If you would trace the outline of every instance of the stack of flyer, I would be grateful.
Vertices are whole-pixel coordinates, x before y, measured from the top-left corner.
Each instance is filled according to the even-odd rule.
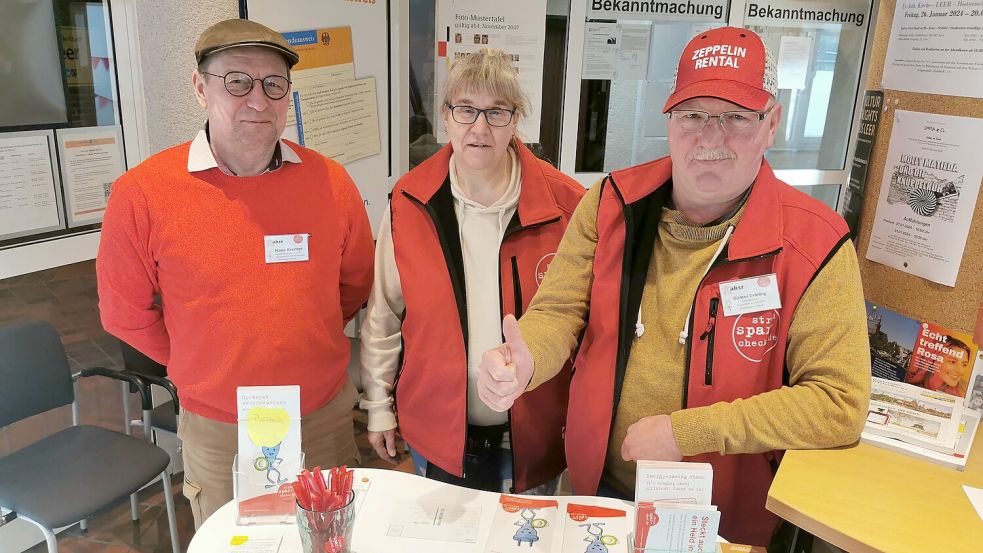
[[[717,532],[720,520],[720,512],[711,503],[713,468],[707,463],[639,461],[637,465],[635,498],[637,503],[634,542],[636,552],[683,551],[697,553],[713,553],[717,551]]]
[[[961,398],[940,392],[934,392],[914,385],[873,378],[870,405],[862,441],[922,458],[946,466],[963,470],[980,420],[980,413],[964,407]]]
[[[871,399],[862,441],[924,459],[963,471],[980,421],[980,410],[983,406],[983,362],[977,345],[969,335],[926,321],[911,319],[884,307],[867,302],[867,315],[873,377]]]
[[[625,544],[630,543],[627,538],[631,530],[630,526],[629,513],[624,510],[592,505],[585,505],[573,503],[568,503],[566,509],[567,516],[565,520],[562,553],[571,553],[621,551],[625,549]]]

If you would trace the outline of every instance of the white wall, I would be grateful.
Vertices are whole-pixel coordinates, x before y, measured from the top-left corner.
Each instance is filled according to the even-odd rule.
[[[238,2],[234,0],[139,0],[135,2],[139,38],[150,150],[151,154],[191,139],[204,122],[204,113],[194,99],[191,82],[191,75],[195,67],[194,46],[200,33],[209,26],[221,20],[238,17]]]

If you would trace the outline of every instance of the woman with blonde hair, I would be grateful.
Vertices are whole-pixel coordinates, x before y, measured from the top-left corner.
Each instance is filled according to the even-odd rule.
[[[458,59],[448,72],[440,114],[450,142],[399,180],[392,193],[389,209],[380,224],[375,261],[375,281],[361,335],[362,407],[368,410],[369,440],[382,459],[396,460],[395,431],[397,424],[420,474],[442,481],[489,491],[521,492],[552,482],[565,466],[562,441],[570,371],[527,394],[507,413],[492,412],[477,395],[477,368],[483,352],[502,343],[501,321],[504,315],[520,316],[534,295],[584,189],[578,183],[534,156],[516,135],[518,125],[530,108],[509,55],[500,49],[483,49]]]

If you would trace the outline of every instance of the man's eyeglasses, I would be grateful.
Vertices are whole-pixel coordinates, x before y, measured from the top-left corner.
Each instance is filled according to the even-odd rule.
[[[202,71],[203,74],[222,78],[226,89],[231,95],[238,97],[245,96],[250,93],[256,81],[261,82],[263,91],[266,96],[272,100],[278,100],[283,98],[288,92],[291,81],[285,77],[277,75],[271,75],[261,78],[254,79],[247,73],[236,71],[229,72],[223,75],[216,74]]]
[[[502,108],[491,108],[483,109],[468,105],[456,105],[446,104],[451,111],[453,120],[461,124],[472,124],[476,122],[479,115],[483,113],[489,126],[496,127],[504,127],[510,124],[516,110],[514,109],[510,110]]]
[[[769,113],[778,103],[763,111],[731,111],[723,112],[717,115],[711,115],[707,112],[698,110],[673,110],[668,113],[669,119],[675,122],[680,129],[686,132],[702,132],[710,119],[717,118],[724,131],[736,134],[745,133],[756,129],[761,121],[765,119]]]

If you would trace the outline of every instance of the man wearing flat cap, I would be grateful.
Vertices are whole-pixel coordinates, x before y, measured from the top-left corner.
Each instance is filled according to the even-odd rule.
[[[761,38],[750,30],[727,27],[704,32],[692,39],[680,57],[674,90],[665,105],[670,156],[611,173],[590,190],[576,211],[541,287],[520,322],[503,321],[506,344],[485,353],[479,372],[479,394],[492,409],[506,410],[520,394],[555,376],[578,344],[565,437],[574,493],[633,497],[636,460],[699,461],[713,464],[713,500],[721,512],[720,534],[733,542],[768,545],[779,519],[765,510],[766,493],[785,449],[836,447],[856,441],[862,429],[869,397],[870,364],[864,304],[856,256],[846,223],[829,208],[778,179],[763,156],[778,130],[783,107],[778,103],[774,63]]]
[[[196,97],[208,119],[194,140],[156,154],[116,180],[105,217],[97,263],[101,318],[106,330],[168,368],[168,375],[178,388],[182,410],[178,434],[183,443],[184,491],[191,503],[196,527],[232,497],[232,463],[237,447],[236,389],[240,386],[300,384],[303,446],[309,466],[358,464],[351,413],[358,394],[346,374],[351,349],[342,329],[369,296],[373,271],[373,241],[360,193],[343,167],[320,154],[281,139],[286,120],[291,69],[299,55],[277,32],[249,20],[226,20],[209,27],[198,40],[195,53],[198,65],[191,79]]]

